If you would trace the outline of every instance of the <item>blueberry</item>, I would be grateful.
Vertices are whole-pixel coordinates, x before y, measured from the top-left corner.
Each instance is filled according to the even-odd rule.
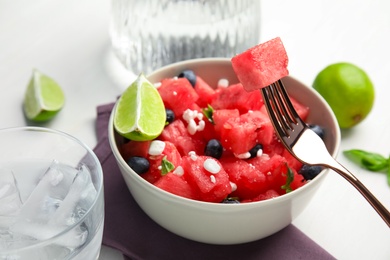
[[[149,169],[150,168],[150,164],[148,160],[146,158],[142,157],[134,156],[135,157],[130,157],[127,161],[127,163],[136,173],[141,175],[142,174],[146,173]]]
[[[310,129],[314,131],[321,139],[324,139],[325,132],[324,128],[318,125],[314,124],[310,124],[308,125]]]
[[[204,154],[207,156],[209,156],[213,157],[217,159],[221,158],[223,152],[223,148],[220,142],[216,139],[212,139],[210,140],[209,140],[205,148]]]
[[[165,109],[166,113],[166,121],[168,124],[173,122],[175,118],[175,116],[174,112],[170,109],[165,108],[167,109]]]
[[[195,87],[196,83],[196,77],[195,73],[191,70],[184,70],[177,76],[180,78],[185,77],[183,78],[187,78],[189,82],[190,82],[193,87]]]
[[[230,198],[230,197],[225,199],[220,203],[227,204],[240,204],[240,201],[236,198]]]
[[[302,175],[305,179],[306,180],[311,180],[315,178],[322,170],[323,168],[320,166],[313,166],[304,164],[301,168],[298,173]]]
[[[259,150],[264,148],[263,147],[261,144],[256,144],[254,147],[249,150],[250,156],[250,158],[254,158],[256,157]]]

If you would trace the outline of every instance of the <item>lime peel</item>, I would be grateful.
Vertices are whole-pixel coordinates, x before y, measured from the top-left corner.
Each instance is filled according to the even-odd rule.
[[[161,134],[165,126],[166,120],[166,116],[165,107],[161,97],[154,85],[146,79],[146,77],[141,73],[133,83],[126,89],[117,102],[114,112],[114,126],[116,131],[121,135],[131,140],[142,141],[152,140]]]

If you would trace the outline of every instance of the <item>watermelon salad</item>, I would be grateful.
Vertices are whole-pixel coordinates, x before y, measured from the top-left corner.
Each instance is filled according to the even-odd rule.
[[[241,83],[231,84],[225,79],[221,79],[217,86],[211,86],[191,70],[185,70],[176,77],[164,79],[156,85],[166,108],[167,123],[160,136],[151,141],[127,141],[120,148],[120,152],[131,168],[147,181],[166,191],[186,198],[208,202],[223,203],[243,203],[263,200],[279,196],[299,188],[319,173],[321,168],[303,165],[288,152],[276,136],[264,105],[260,91],[246,91]],[[305,120],[309,113],[309,108],[292,99],[294,105],[299,115]],[[323,129],[317,125],[310,125],[319,135],[323,135]]]

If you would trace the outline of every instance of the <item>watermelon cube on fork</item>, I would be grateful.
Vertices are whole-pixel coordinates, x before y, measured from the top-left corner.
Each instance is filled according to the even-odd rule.
[[[233,68],[239,80],[247,91],[253,91],[267,86],[275,82],[289,74],[287,67],[288,63],[288,57],[283,44],[280,38],[276,36],[276,38],[255,46],[238,55],[234,56],[231,60]]]

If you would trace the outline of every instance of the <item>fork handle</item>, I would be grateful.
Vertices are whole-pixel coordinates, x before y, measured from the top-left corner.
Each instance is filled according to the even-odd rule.
[[[327,166],[333,170],[338,173],[353,185],[364,197],[371,205],[377,212],[382,218],[386,224],[390,227],[390,213],[386,207],[362,184],[354,175],[343,166],[335,160],[332,158],[333,159],[331,165],[330,163],[325,166]]]

